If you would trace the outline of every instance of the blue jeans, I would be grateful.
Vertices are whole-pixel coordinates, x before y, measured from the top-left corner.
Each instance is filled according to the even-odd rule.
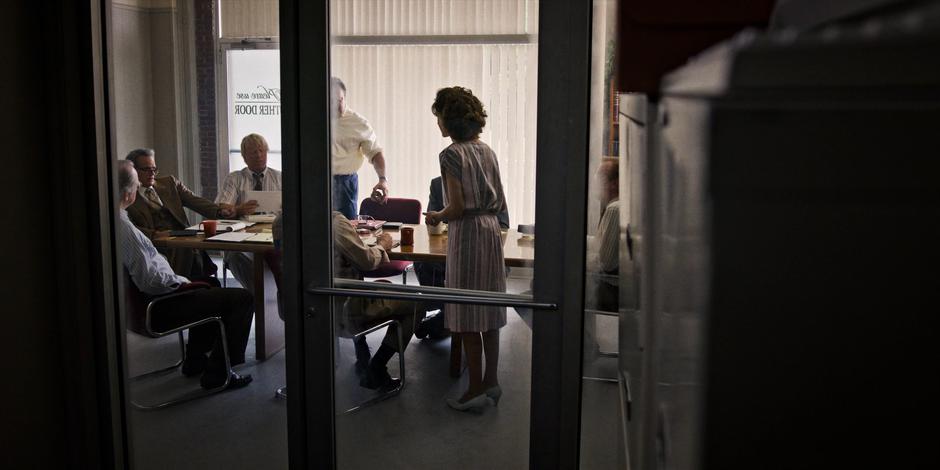
[[[333,175],[332,195],[333,201],[333,209],[342,213],[346,218],[351,220],[356,219],[358,212],[358,206],[357,202],[358,196],[358,174],[353,174],[349,175]]]

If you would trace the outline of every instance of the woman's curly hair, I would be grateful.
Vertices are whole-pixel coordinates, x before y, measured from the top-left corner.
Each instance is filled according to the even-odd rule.
[[[486,123],[487,115],[480,100],[468,89],[457,86],[439,89],[431,108],[434,115],[441,118],[444,126],[450,135],[458,141],[467,141],[478,137]]]

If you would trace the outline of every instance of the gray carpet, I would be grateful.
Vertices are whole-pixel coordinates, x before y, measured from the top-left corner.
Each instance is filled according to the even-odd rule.
[[[458,412],[448,408],[443,399],[460,395],[466,386],[466,372],[459,380],[448,377],[449,341],[412,340],[406,354],[407,385],[400,395],[353,414],[337,416],[337,467],[344,469],[380,468],[387,469],[447,468],[456,470],[487,468],[528,468],[529,406],[531,366],[531,328],[510,308],[508,325],[501,331],[500,378],[504,393],[499,405],[478,415]],[[251,373],[256,380],[246,388],[225,392],[162,410],[130,413],[134,461],[137,469],[189,469],[204,468],[287,469],[286,402],[274,398],[274,390],[285,384],[283,351],[264,362],[254,362],[253,336],[249,342],[248,363],[237,368],[240,373]],[[582,468],[616,468],[616,423],[609,418],[616,415],[617,386],[605,384],[585,385],[585,405],[596,410],[585,409]],[[127,346],[131,375],[172,363],[179,357],[175,337],[155,340],[128,333]],[[336,374],[337,409],[343,409],[372,396],[372,392],[359,386],[353,370],[354,354],[351,340],[341,339]],[[186,379],[176,372],[132,383],[131,390],[136,400],[147,401],[198,388],[198,379]],[[527,280],[510,280],[510,287],[519,291],[528,288]],[[369,337],[373,351],[380,345],[382,331]],[[389,363],[391,375],[398,375],[397,358]]]

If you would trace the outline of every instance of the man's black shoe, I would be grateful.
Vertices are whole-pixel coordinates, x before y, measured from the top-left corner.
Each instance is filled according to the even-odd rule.
[[[451,337],[450,331],[445,329],[441,329],[443,330],[430,332],[428,337],[433,340],[440,340]]]
[[[428,329],[425,321],[420,321],[416,327],[415,326],[414,335],[419,339],[425,339],[428,335]]]
[[[225,374],[211,373],[208,372],[203,374],[200,380],[200,385],[205,389],[213,389],[219,387],[224,383],[226,378]],[[230,378],[225,390],[240,388],[248,385],[253,379],[251,375],[240,375],[233,371],[229,371],[229,376]]]
[[[383,367],[381,368],[369,367],[365,376],[360,381],[360,386],[373,390],[377,390],[383,392],[396,388],[400,382],[400,379],[393,379],[388,373],[387,368]]]
[[[201,374],[205,371],[208,360],[205,354],[193,354],[187,356],[182,365],[181,370],[182,374],[187,377],[193,377]]]

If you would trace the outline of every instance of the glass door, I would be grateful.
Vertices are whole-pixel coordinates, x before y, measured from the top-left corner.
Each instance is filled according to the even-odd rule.
[[[427,467],[574,468],[578,466],[584,265],[590,27],[591,5],[531,1],[363,2],[337,0],[317,4],[281,1],[281,85],[283,94],[284,250],[289,429],[292,466],[299,468]]]

